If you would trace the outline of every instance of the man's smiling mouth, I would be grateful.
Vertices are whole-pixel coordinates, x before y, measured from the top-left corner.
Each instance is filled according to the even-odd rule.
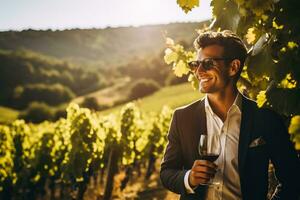
[[[200,78],[200,83],[205,83],[209,81],[210,80],[212,79],[210,78]]]

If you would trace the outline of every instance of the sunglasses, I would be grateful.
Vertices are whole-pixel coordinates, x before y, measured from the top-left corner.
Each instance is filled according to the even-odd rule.
[[[188,65],[192,71],[197,71],[200,66],[205,70],[209,70],[215,67],[216,65],[215,61],[222,60],[234,60],[231,58],[206,58],[202,60],[193,61],[189,62]]]

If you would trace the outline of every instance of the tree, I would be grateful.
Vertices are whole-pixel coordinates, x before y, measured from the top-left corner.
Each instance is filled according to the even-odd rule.
[[[97,110],[98,110],[100,106],[99,106],[97,98],[93,97],[85,97],[81,105],[82,106],[90,109]]]
[[[28,107],[25,111],[20,114],[19,118],[26,120],[26,121],[35,123],[39,123],[45,120],[52,120],[54,114],[52,109],[47,104],[39,102],[31,102]]]
[[[155,81],[150,79],[140,79],[133,83],[133,84],[130,89],[130,93],[129,98],[131,99],[135,99],[143,97],[151,94],[158,90],[160,88],[159,84]]]
[[[292,135],[291,139],[296,143],[296,149],[300,151],[300,124],[299,120],[300,114],[300,87],[299,83],[300,79],[300,51],[299,47],[300,41],[300,16],[298,13],[300,6],[300,2],[296,0],[268,0],[264,1],[250,0],[212,0],[211,4],[214,17],[209,28],[215,30],[220,30],[229,29],[235,32],[246,41],[246,43],[250,49],[248,59],[245,64],[238,86],[247,92],[251,98],[257,101],[258,106],[270,107],[286,117],[287,122],[290,126],[289,131]],[[173,39],[167,38],[166,42],[168,46],[165,52],[165,60],[167,64],[173,63],[174,74],[180,77],[185,74],[189,74],[189,81],[197,88],[197,81],[187,66],[187,62],[194,59],[195,53],[191,51],[185,51],[183,46],[174,43]],[[195,7],[199,6],[199,0],[176,0],[180,7],[187,13]]]

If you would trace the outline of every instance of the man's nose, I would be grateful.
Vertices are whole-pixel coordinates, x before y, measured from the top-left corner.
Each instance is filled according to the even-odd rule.
[[[200,80],[200,76],[206,72],[201,65],[199,65],[196,70],[195,73],[196,78],[199,80]]]
[[[200,63],[196,70],[196,74],[198,74],[202,72],[205,72],[205,68],[204,70],[202,63]]]

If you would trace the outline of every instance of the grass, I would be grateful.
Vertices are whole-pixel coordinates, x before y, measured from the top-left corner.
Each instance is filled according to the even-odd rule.
[[[151,95],[140,99],[135,102],[143,112],[157,112],[161,110],[164,105],[166,105],[174,109],[175,108],[184,105],[188,104],[198,99],[203,97],[203,94],[199,93],[200,92],[194,90],[189,83],[185,83],[178,85],[165,87]],[[18,118],[19,111],[9,108],[0,106],[0,123],[8,123],[13,121]],[[111,113],[118,114],[120,110],[125,104],[120,105],[100,112],[100,114],[106,115]]]
[[[13,121],[18,118],[19,113],[18,111],[10,108],[0,106],[0,123],[8,123]]]
[[[172,108],[174,108],[191,103],[192,102],[203,97],[203,94],[202,94],[195,90],[191,87],[190,83],[186,83],[182,84],[173,86],[165,87],[156,92],[152,95],[143,98],[136,101],[136,103],[142,111],[147,112],[155,111],[154,112],[160,111],[163,106],[166,105]],[[110,113],[117,113],[124,105],[124,104],[99,112],[102,114],[106,115]]]

